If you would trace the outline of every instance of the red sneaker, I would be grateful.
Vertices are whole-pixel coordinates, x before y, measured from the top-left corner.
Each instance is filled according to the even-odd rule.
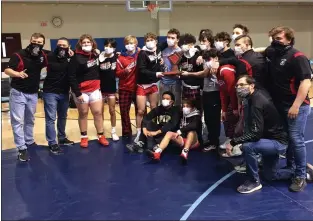
[[[147,152],[148,156],[152,158],[154,160],[155,160],[159,161],[161,156],[161,153],[159,152],[155,152],[151,150],[147,150]]]
[[[104,146],[108,146],[109,144],[108,140],[106,139],[104,135],[100,135],[99,137],[98,135],[98,140],[100,144]]]
[[[83,148],[87,148],[88,146],[88,137],[82,137],[81,139],[80,146]]]
[[[186,164],[187,162],[188,156],[188,151],[189,153],[188,149],[186,152],[186,150],[182,150],[181,154],[180,155],[182,164]]]

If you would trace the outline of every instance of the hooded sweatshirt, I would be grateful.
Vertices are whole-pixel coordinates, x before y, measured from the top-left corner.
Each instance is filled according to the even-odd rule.
[[[94,53],[88,53],[81,50],[76,50],[75,54],[71,60],[69,66],[69,80],[72,92],[78,97],[82,95],[82,92],[86,93],[88,92],[92,92],[96,90],[100,89],[99,69],[98,64],[99,66],[98,55]]]
[[[180,124],[180,129],[176,132],[179,132],[177,133],[183,136],[181,137],[187,137],[187,135],[190,131],[194,131],[198,133],[202,128],[202,124],[200,111],[196,109],[195,108],[192,112],[187,115],[184,115],[183,113]]]
[[[116,75],[119,79],[119,88],[120,90],[124,90],[132,92],[134,92],[136,88],[136,79],[138,70],[137,65],[137,59],[139,52],[137,48],[135,52],[135,53],[131,55],[126,53],[127,52],[122,52],[120,56],[117,59],[116,71]],[[126,69],[126,68],[130,70],[129,74]]]

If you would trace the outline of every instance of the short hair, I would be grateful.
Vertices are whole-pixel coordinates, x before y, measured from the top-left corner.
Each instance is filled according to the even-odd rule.
[[[271,36],[272,38],[276,35],[282,32],[284,32],[286,39],[290,41],[291,43],[289,44],[294,45],[295,41],[295,36],[294,32],[295,33],[293,29],[285,26],[280,26],[273,28],[271,31]]]
[[[190,43],[194,44],[196,43],[196,39],[195,36],[191,35],[193,34],[187,33],[183,35],[180,37],[180,42],[182,45],[185,44],[192,44]]]
[[[70,44],[69,41],[69,39],[65,37],[62,37],[57,40],[59,41],[60,40],[67,41],[68,44]]]
[[[157,40],[157,35],[151,32],[148,32],[144,37],[144,41],[145,41],[149,38],[151,38],[155,40]]]
[[[96,42],[90,34],[83,34],[79,39],[76,45],[76,49],[80,49],[79,50],[81,49],[81,44],[84,39],[89,39],[92,43],[92,48],[93,50],[97,49],[97,44]]]
[[[175,95],[170,91],[165,91],[164,93],[163,91],[162,97],[165,95],[169,95],[171,98],[171,100],[175,101]]]
[[[108,46],[109,45],[113,47],[114,48],[118,47],[117,46],[117,43],[115,39],[109,38],[107,39],[105,39],[104,44],[104,46]]]
[[[245,26],[241,24],[236,24],[232,27],[234,28],[232,29],[239,28],[243,30],[243,34],[245,35],[249,34],[249,29]]]
[[[199,36],[198,40],[201,42],[202,41],[204,41],[205,37],[210,43],[211,47],[214,46],[214,38],[213,33],[212,31],[208,29],[203,29],[205,30],[201,30]]]
[[[180,40],[180,33],[178,29],[174,28],[173,28],[169,30],[167,34],[176,34],[178,40],[179,38]]]
[[[250,84],[256,84],[256,80],[251,76],[247,75],[241,75],[239,76],[237,81],[239,81],[241,78],[245,78],[247,83]]]
[[[45,45],[45,36],[41,33],[33,33],[31,36],[31,38],[35,38],[35,39],[39,38],[43,38],[43,42]]]
[[[228,46],[229,48],[231,40],[231,39],[230,35],[226,32],[220,32],[216,34],[214,38],[215,41],[228,41],[227,47]]]
[[[253,42],[250,36],[248,35],[241,35],[235,38],[235,42],[243,38],[244,38],[244,42],[252,47],[253,47]]]
[[[125,37],[124,40],[124,44],[127,44],[132,41],[137,45],[138,43],[138,41],[136,37],[132,35],[129,35]]]
[[[220,56],[220,52],[216,49],[215,48],[211,48],[211,49],[204,52],[203,57],[204,60],[210,60],[208,59],[218,57]]]
[[[194,99],[184,99],[182,102],[182,104],[186,104],[193,108],[197,107],[196,106],[196,100]]]

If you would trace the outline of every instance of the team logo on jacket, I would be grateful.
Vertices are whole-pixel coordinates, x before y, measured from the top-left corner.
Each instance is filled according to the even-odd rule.
[[[184,64],[183,62],[181,66],[182,70],[189,71],[189,72],[193,70],[193,64],[188,64],[188,62],[184,62]]]
[[[92,59],[94,60],[89,60],[87,63],[87,67],[89,68],[94,66],[98,64],[98,59]]]
[[[287,60],[288,59],[281,59],[280,64],[282,66],[284,66]]]

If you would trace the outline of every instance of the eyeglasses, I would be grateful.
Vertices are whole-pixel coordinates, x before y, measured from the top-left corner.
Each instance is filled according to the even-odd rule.
[[[238,84],[234,87],[237,88],[245,86],[250,85],[250,84],[239,83],[241,84]]]

